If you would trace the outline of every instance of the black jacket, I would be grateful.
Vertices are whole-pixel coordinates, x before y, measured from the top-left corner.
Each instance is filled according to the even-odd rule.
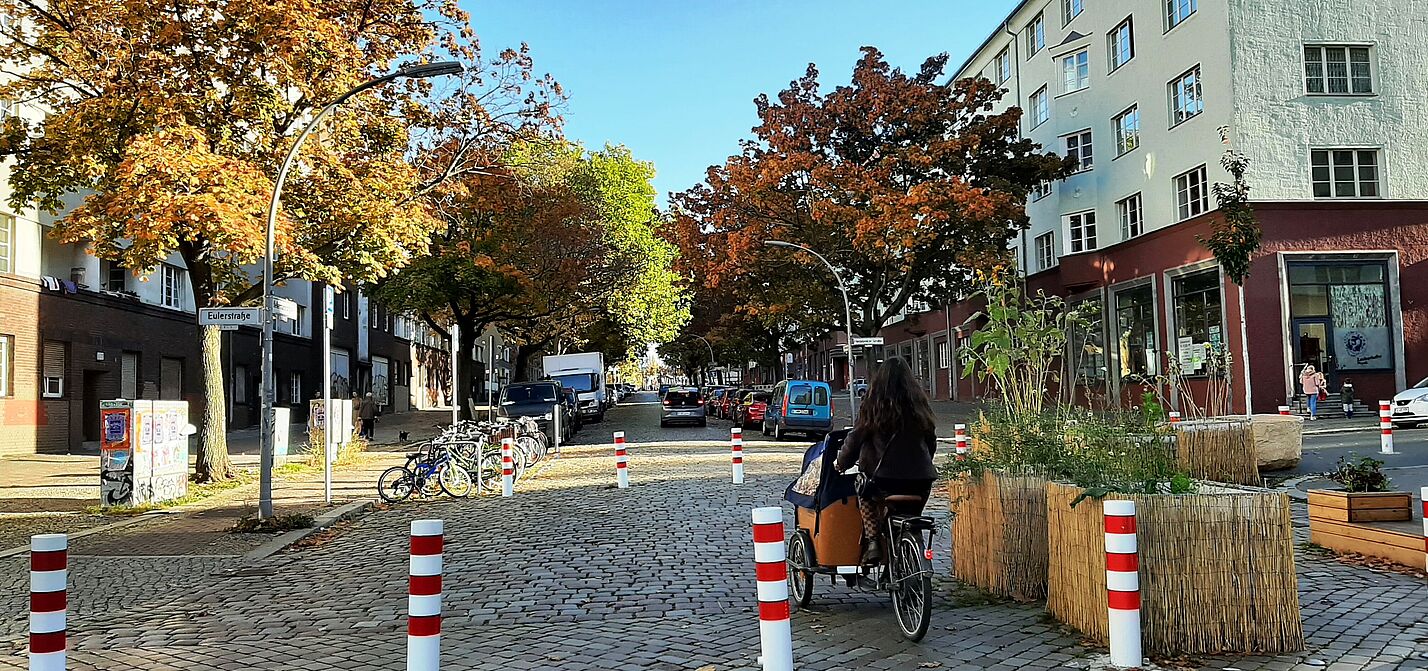
[[[837,468],[841,473],[857,463],[860,472],[874,479],[935,480],[938,475],[933,460],[936,447],[935,435],[900,431],[889,437],[865,436],[861,429],[855,428],[848,436],[839,452],[836,462]]]

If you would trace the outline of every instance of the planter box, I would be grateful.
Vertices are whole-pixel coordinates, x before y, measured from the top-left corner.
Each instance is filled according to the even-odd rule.
[[[1143,650],[1146,655],[1241,653],[1284,653],[1303,649],[1304,639],[1300,615],[1288,497],[1281,492],[1201,483],[1201,493],[1186,495],[1111,495],[1136,501]],[[1104,645],[1108,639],[1104,530],[1102,501],[1087,498],[1073,508],[1069,505],[1083,490],[1074,486],[1050,482],[1047,487],[1049,562],[1047,608],[1054,616]]]
[[[1310,490],[1308,497],[1311,518],[1342,522],[1404,521],[1412,519],[1412,498],[1409,492],[1347,492],[1340,490]]]
[[[1048,480],[1039,476],[988,472],[975,479],[969,478],[948,483],[949,505],[952,515],[952,555],[954,575],[964,582],[994,594],[1024,600],[1033,600],[1045,597],[1047,584],[1047,516],[1045,488]]]
[[[1380,527],[1310,517],[1310,542],[1338,553],[1352,553],[1375,557],[1420,570],[1424,568],[1424,539],[1417,535]]]

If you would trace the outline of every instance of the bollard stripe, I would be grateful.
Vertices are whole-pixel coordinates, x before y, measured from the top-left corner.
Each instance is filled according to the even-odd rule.
[[[617,448],[615,452],[616,456],[627,456],[627,451],[623,448]]]
[[[779,524],[755,524],[753,530],[755,543],[782,543],[784,539],[783,527],[780,522]]]
[[[29,648],[31,654],[44,654],[64,651],[66,647],[66,631],[62,630],[57,632],[41,633],[30,633],[29,638]]]
[[[435,636],[441,634],[441,621],[442,619],[440,615],[432,616],[414,616],[409,618],[408,627],[408,636]]]
[[[425,555],[442,554],[444,542],[443,537],[439,535],[433,536],[411,536],[410,553],[416,555]]]
[[[1105,532],[1112,534],[1132,534],[1136,532],[1136,518],[1133,516],[1109,515],[1105,515]]]
[[[30,571],[30,593],[48,593],[65,591],[67,587],[67,570],[58,570],[54,571]]]
[[[430,595],[440,594],[442,590],[442,574],[434,575],[417,575],[409,576],[409,595],[424,596]]]
[[[736,464],[741,464],[744,462],[743,461],[742,457],[736,456],[734,457],[733,458],[733,463]]]
[[[67,550],[58,550],[56,551],[32,551],[30,554],[31,571],[47,571],[62,570],[66,568],[67,560]]]
[[[787,564],[784,562],[756,562],[756,580],[762,582],[772,581],[773,582],[781,582],[787,579]]]
[[[787,600],[776,602],[759,602],[759,614],[760,620],[771,621],[788,620],[790,616],[790,608]]]
[[[56,591],[52,592],[30,592],[30,612],[45,612],[62,611],[66,609],[67,605],[67,591]]]
[[[1108,607],[1113,610],[1125,610],[1134,611],[1140,609],[1140,593],[1137,591],[1122,591],[1108,590]]]
[[[1121,553],[1107,552],[1106,557],[1106,569],[1109,571],[1114,571],[1133,572],[1138,571],[1138,554],[1130,553]]]

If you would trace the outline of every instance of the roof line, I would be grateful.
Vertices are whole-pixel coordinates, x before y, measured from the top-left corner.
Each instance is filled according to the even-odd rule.
[[[977,55],[991,43],[998,35],[1003,34],[1006,27],[1008,27],[1010,18],[1014,16],[1032,2],[1032,0],[1020,0],[1007,16],[998,25],[977,48],[972,51],[953,75],[954,80],[958,78]]]

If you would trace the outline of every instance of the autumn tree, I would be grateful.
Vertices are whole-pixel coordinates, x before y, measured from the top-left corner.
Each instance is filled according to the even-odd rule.
[[[524,48],[488,55],[479,49],[467,16],[453,0],[326,0],[318,5],[290,0],[218,0],[206,3],[94,0],[0,0],[0,12],[9,18],[0,29],[0,58],[7,76],[0,97],[42,107],[48,115],[34,125],[12,116],[0,134],[0,153],[16,161],[10,173],[13,207],[29,203],[60,217],[53,233],[63,242],[88,243],[93,254],[147,274],[164,261],[182,260],[197,307],[253,303],[261,294],[253,265],[263,258],[265,211],[278,166],[305,120],[356,84],[401,65],[422,60],[458,60],[468,67],[458,82],[403,81],[352,99],[306,146],[286,188],[277,234],[277,279],[302,278],[342,285],[343,280],[372,281],[425,250],[428,235],[438,224],[426,197],[446,181],[493,171],[500,149],[517,137],[544,135],[559,121],[552,110],[561,92],[550,78],[536,78]],[[196,475],[203,480],[229,477],[218,331],[208,327],[201,332],[204,414]],[[65,204],[77,196],[84,201],[71,211]]]
[[[816,249],[839,268],[848,287],[856,335],[874,334],[913,301],[940,301],[970,288],[971,272],[1002,258],[1014,233],[1028,225],[1024,205],[1031,187],[1067,175],[1069,163],[1019,135],[1020,109],[993,111],[1004,93],[984,78],[941,83],[948,56],[932,56],[912,75],[888,65],[878,50],[866,46],[849,83],[824,93],[815,66],[774,99],[762,95],[754,101],[760,121],[738,155],[708,170],[705,182],[677,196],[676,205],[690,219],[680,237],[683,256],[701,255],[709,282],[736,292],[747,286],[765,287],[762,305],[748,305],[746,312],[798,315],[807,326],[842,330],[842,299],[826,268],[810,255],[763,247],[764,239],[786,240]]]

